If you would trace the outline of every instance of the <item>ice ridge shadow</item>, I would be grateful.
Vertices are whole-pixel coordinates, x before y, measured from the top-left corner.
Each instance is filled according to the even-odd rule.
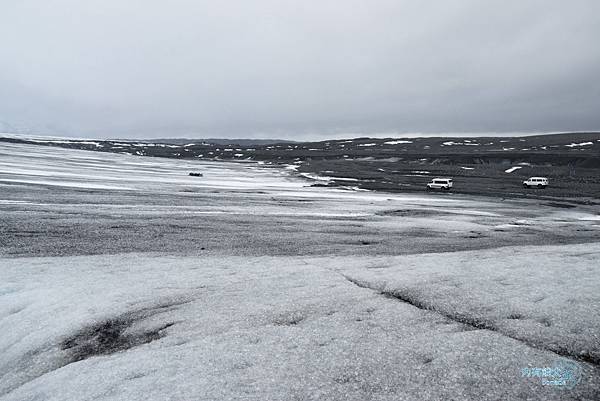
[[[546,344],[534,341],[529,341],[519,336],[512,335],[498,328],[494,322],[480,317],[457,313],[450,313],[436,308],[418,299],[419,297],[407,291],[403,292],[399,290],[387,290],[370,283],[364,282],[348,276],[342,275],[346,280],[359,287],[375,291],[385,297],[407,303],[417,308],[437,313],[452,321],[459,323],[473,330],[487,330],[495,332],[520,342],[530,347],[554,353],[564,357],[585,362],[595,366],[596,368],[600,366],[600,357],[597,353],[586,351],[576,352],[566,346],[558,344]],[[517,319],[523,316],[513,316],[509,316],[509,318]],[[545,326],[549,326],[550,322],[542,322]]]

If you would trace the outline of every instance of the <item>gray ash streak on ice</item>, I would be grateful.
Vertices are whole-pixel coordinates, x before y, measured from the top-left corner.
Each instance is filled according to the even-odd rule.
[[[160,339],[166,335],[165,330],[176,323],[172,321],[161,323],[156,327],[134,330],[135,324],[154,316],[172,310],[177,306],[192,302],[189,300],[164,302],[158,305],[128,312],[84,328],[62,342],[61,349],[68,352],[68,360],[66,364],[75,362],[98,355],[103,355],[125,350]]]
[[[180,297],[172,299],[164,299],[156,304],[151,304],[138,309],[130,310],[115,316],[98,318],[74,332],[69,334],[49,349],[44,349],[47,345],[41,347],[34,351],[25,354],[25,358],[2,369],[0,378],[8,379],[5,384],[0,380],[0,395],[9,393],[13,390],[50,372],[89,358],[100,356],[104,356],[123,351],[158,340],[167,334],[167,329],[175,325],[176,321],[169,317],[168,313],[176,311],[178,307],[193,302],[193,297]],[[32,368],[26,368],[26,363],[32,363],[38,365]],[[12,312],[18,314],[26,308]]]

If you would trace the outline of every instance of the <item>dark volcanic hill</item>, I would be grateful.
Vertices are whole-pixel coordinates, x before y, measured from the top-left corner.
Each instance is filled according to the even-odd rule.
[[[272,139],[238,139],[216,138],[204,138],[200,139],[180,138],[162,138],[158,139],[137,139],[132,141],[137,142],[183,145],[191,143],[201,143],[219,145],[228,145],[233,144],[241,146],[253,146],[268,145],[280,143],[294,143],[295,141]],[[125,140],[124,141],[130,142],[133,140]]]
[[[0,141],[5,141],[38,144],[90,150],[163,157],[183,158],[254,160],[284,160],[327,159],[363,157],[381,158],[398,157],[406,160],[426,158],[431,159],[439,158],[438,162],[448,163],[481,162],[496,160],[530,159],[555,164],[587,163],[595,165],[599,160],[592,160],[600,155],[600,133],[565,133],[518,137],[429,137],[396,139],[392,138],[362,138],[308,142],[298,142],[245,139],[207,139],[193,140],[181,138],[175,139],[143,140],[92,140],[5,138],[0,137]]]

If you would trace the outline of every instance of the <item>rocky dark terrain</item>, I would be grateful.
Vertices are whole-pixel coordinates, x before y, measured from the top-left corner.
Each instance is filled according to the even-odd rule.
[[[357,138],[314,142],[273,142],[260,140],[191,140],[175,139],[170,143],[163,139],[158,141],[41,139],[10,137],[0,138],[4,142],[39,144],[69,148],[147,156],[183,159],[251,161],[267,165],[289,165],[292,170],[314,181],[315,185],[339,186],[392,192],[423,191],[427,182],[437,176],[454,177],[455,186],[452,192],[505,197],[566,198],[574,202],[594,203],[600,196],[600,133],[570,133],[515,137],[500,136],[490,137]],[[544,190],[522,189],[522,181],[531,176],[544,176],[550,179],[550,186]]]

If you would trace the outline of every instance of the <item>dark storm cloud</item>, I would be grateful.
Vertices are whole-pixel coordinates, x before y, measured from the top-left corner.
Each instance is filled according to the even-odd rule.
[[[296,138],[337,135],[341,133],[487,131],[546,131],[600,129],[600,45],[600,1],[585,1],[411,1],[343,0],[311,2],[304,0],[214,1],[26,0],[0,2],[0,130],[27,130],[39,133],[84,136],[228,136]]]

